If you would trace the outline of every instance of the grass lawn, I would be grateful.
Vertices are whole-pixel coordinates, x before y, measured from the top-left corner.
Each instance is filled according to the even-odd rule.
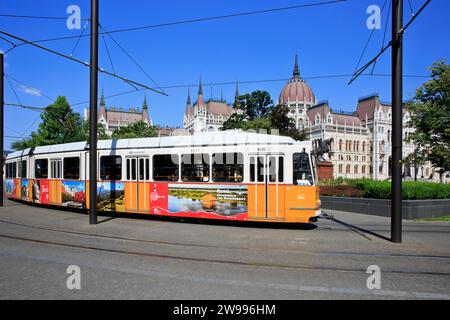
[[[430,218],[419,219],[416,221],[450,221],[450,215],[448,215],[446,216]]]

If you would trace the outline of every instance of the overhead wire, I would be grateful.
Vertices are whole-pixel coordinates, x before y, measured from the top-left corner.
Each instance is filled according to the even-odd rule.
[[[113,33],[117,33],[133,31],[147,29],[171,26],[184,24],[188,24],[215,20],[219,20],[237,17],[261,14],[273,12],[292,10],[311,7],[315,7],[325,5],[344,3],[350,0],[330,0],[328,1],[315,2],[309,3],[282,7],[258,10],[253,11],[239,12],[224,15],[220,15],[207,17],[181,20],[157,24],[140,26],[127,28],[117,29],[108,31],[109,34]],[[63,40],[76,38],[78,36],[62,36],[64,37],[59,37],[43,39],[38,39],[33,41],[34,43]],[[91,36],[88,34],[82,36],[84,37]]]
[[[388,48],[392,46],[392,39],[387,45],[383,47],[379,53],[362,67],[354,74],[348,83],[349,85],[355,81],[361,74],[385,52]],[[398,33],[397,36],[403,35],[404,33],[426,7],[431,1],[432,0],[426,0],[425,2],[417,12],[402,28]]]
[[[4,74],[4,76],[12,80],[13,81],[18,83],[25,87],[32,87],[13,77],[8,74]],[[55,100],[53,99],[41,91],[39,89],[39,93],[44,97],[53,102]]]
[[[77,48],[82,36],[84,33],[89,22],[90,21],[86,21],[86,22],[79,36],[78,37],[74,47],[73,48],[71,52],[70,56],[74,56],[73,55],[76,49]]]
[[[0,17],[9,18],[13,18],[32,19],[53,20],[66,20],[67,18],[68,17],[52,16],[43,16],[29,15],[25,15],[5,14],[0,14]],[[89,18],[79,18],[82,20],[89,20]]]
[[[0,30],[0,33],[15,39],[31,45],[36,47],[40,49],[73,61],[83,65],[87,67],[91,67],[89,63],[75,58],[54,50],[48,48],[25,39],[21,37],[16,36],[10,33]],[[157,89],[151,88],[147,86],[137,82],[114,73],[108,71],[102,68],[98,68],[98,71],[120,79],[128,84],[135,85],[142,87],[161,94],[167,96],[167,94],[163,92],[158,91]]]
[[[11,81],[8,77],[7,80],[11,89],[12,90],[14,95],[15,95],[16,99],[19,104],[22,104],[21,100],[18,95],[14,87],[11,82]]]
[[[375,33],[376,28],[374,27],[371,31],[369,37],[366,42],[364,47],[362,53],[361,53],[357,63],[355,69],[353,73],[354,74],[356,73],[362,60],[374,33]],[[381,10],[380,16],[382,16],[387,0],[385,0]],[[380,18],[381,20],[381,17]]]
[[[387,15],[385,28],[382,42],[381,49],[384,47],[387,33],[388,28],[388,24],[389,20],[392,2],[392,0],[389,1],[388,11],[388,15]],[[373,73],[377,63],[377,61],[376,60],[373,64],[371,72],[372,75]]]
[[[135,65],[146,75],[149,80],[153,82],[160,91],[164,92],[164,91],[156,82],[141,66],[133,56],[109,33],[106,33],[110,38]],[[106,32],[105,28],[100,24],[99,23],[100,28],[105,32]],[[103,35],[102,35],[103,37],[105,36]],[[105,44],[106,46],[106,41]]]
[[[324,79],[347,78],[353,75],[351,74],[337,74],[335,75],[328,75],[316,76],[302,77],[302,79],[307,80],[319,80]],[[266,83],[272,82],[276,82],[289,81],[291,78],[280,78],[276,79],[267,79],[255,80],[239,81],[239,84]],[[104,97],[105,100],[112,98],[147,90],[142,88],[135,90],[128,90],[114,94],[105,96]],[[169,85],[160,87],[163,89],[181,89],[190,88],[198,86],[198,84],[182,84],[178,85]],[[236,84],[236,81],[227,81],[223,82],[202,83],[203,87],[215,86],[234,85]],[[390,74],[374,73],[375,74],[366,73],[361,76],[386,77],[390,77]],[[429,78],[429,75],[404,75],[404,78]],[[71,104],[72,106],[76,106],[86,104],[90,102],[87,100]]]
[[[109,59],[111,67],[113,71],[113,73],[116,73],[112,59],[107,43],[104,35],[102,35],[103,42]]]
[[[411,16],[414,16],[414,11],[412,5],[411,0],[408,0],[410,11]]]

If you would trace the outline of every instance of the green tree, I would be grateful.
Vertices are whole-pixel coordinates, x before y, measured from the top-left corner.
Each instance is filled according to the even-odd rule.
[[[419,168],[425,164],[426,160],[425,153],[424,155],[424,150],[421,149],[416,147],[413,152],[405,157],[403,162],[405,163],[405,166],[411,166],[411,164],[414,168],[414,181],[417,181],[417,176]]]
[[[433,166],[438,168],[441,183],[443,180],[443,176],[446,171],[450,171],[450,66],[444,61],[436,61],[430,69],[432,79],[426,82],[418,88],[413,102],[410,106],[411,116],[408,126],[416,129],[407,140],[416,144],[418,153],[422,155],[425,161],[431,162]]]
[[[110,136],[106,133],[106,129],[104,125],[102,123],[98,123],[97,126],[97,134],[98,140],[106,140],[110,139]],[[89,141],[90,124],[88,120],[84,120],[82,124],[82,130],[84,138],[84,140]]]
[[[259,132],[257,131],[262,131],[266,132],[270,134],[270,132],[273,127],[271,121],[269,117],[259,117],[261,118],[256,118],[252,120],[248,121],[244,121],[242,124],[242,129],[245,131],[250,131],[248,130]]]
[[[239,106],[233,106],[240,108],[242,112],[245,116],[247,120],[253,120],[256,118],[264,117],[268,115],[273,104],[272,100],[269,93],[267,91],[263,91],[257,90],[250,94],[246,94],[239,96]]]
[[[134,138],[153,137],[157,136],[157,132],[156,132],[155,128],[143,121],[140,121],[129,124],[128,126],[124,127],[114,130],[111,137],[114,139],[125,139]]]
[[[221,130],[227,130],[238,129],[242,129],[243,127],[244,122],[247,120],[245,115],[241,113],[233,113],[223,124],[221,128]]]
[[[238,103],[235,102],[233,106],[238,112],[231,115],[223,124],[221,130],[239,129],[246,130],[266,130],[269,134],[271,130],[278,130],[280,135],[289,136],[297,140],[303,140],[307,139],[307,135],[305,131],[298,130],[295,126],[294,120],[288,116],[289,108],[283,105],[274,105],[269,93],[265,91],[258,91],[260,90],[239,96]]]
[[[74,112],[64,96],[58,96],[54,103],[51,104],[46,107],[41,115],[42,122],[39,125],[37,131],[30,134],[30,138],[17,141],[12,144],[12,149],[19,150],[26,148],[47,145],[80,141],[84,140],[84,133],[82,127],[82,121],[79,113]]]

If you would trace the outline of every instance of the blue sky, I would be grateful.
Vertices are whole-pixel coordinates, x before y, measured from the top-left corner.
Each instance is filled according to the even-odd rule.
[[[372,4],[383,5],[384,0],[350,0],[345,3],[335,4],[219,20],[134,31],[114,34],[114,38],[136,59],[150,76],[161,86],[197,84],[200,75],[204,83],[290,78],[295,54],[298,50],[301,77],[310,77],[352,73],[371,31],[366,27],[367,7]],[[233,0],[197,1],[100,1],[100,22],[108,30],[265,9],[317,2],[323,0],[281,0],[237,1]],[[51,97],[66,95],[71,103],[87,101],[89,93],[89,70],[85,67],[29,46],[21,46],[6,56],[6,74]],[[450,53],[450,2],[446,0],[433,0],[405,34],[404,71],[405,75],[427,75],[429,66],[438,59],[449,59]],[[315,79],[308,80],[318,100],[328,100],[334,110],[353,111],[359,97],[378,91],[382,100],[390,101],[390,77],[362,77],[349,86],[347,78]],[[68,30],[64,20],[15,19],[0,17],[0,29],[33,40],[63,36],[79,35],[80,30]],[[82,17],[89,17],[90,2],[85,0],[43,0],[39,1],[9,0],[0,2],[0,14],[66,16],[66,8],[72,4],[80,5]],[[149,92],[147,96],[151,116],[156,124],[181,126],[188,88],[167,89],[168,97]],[[39,122],[37,112],[6,106],[5,119],[6,135],[28,134]],[[116,72],[122,75],[150,86],[154,85],[120,50],[110,39],[106,38]],[[142,91],[106,100],[107,107],[141,107],[145,93]],[[45,106],[51,101],[13,81],[22,104],[37,106]],[[125,83],[100,73],[99,86],[104,88],[106,96],[133,89]],[[285,82],[240,84],[240,93],[261,89],[269,91],[275,101]],[[363,63],[380,51],[387,17],[385,12],[382,17],[382,30],[376,30],[363,58]],[[404,78],[404,98],[412,98],[416,89],[426,78]],[[48,47],[69,54],[75,45],[76,39],[43,43]],[[234,95],[235,85],[212,86],[212,95],[217,98],[222,95],[231,102]],[[87,37],[81,40],[73,56],[85,61],[89,60],[89,41]],[[375,73],[390,73],[390,52],[388,51],[376,65]],[[102,38],[100,41],[100,67],[112,70]],[[16,103],[16,98],[6,81],[5,102]],[[408,1],[404,0],[405,22],[411,18]],[[413,9],[417,10],[424,0],[411,0]],[[0,39],[0,50],[6,51],[10,45]],[[190,88],[192,99],[196,100],[197,86]],[[211,97],[211,87],[204,87],[205,98]],[[14,139],[6,138],[5,143],[6,149]],[[73,108],[82,114],[83,104]],[[386,39],[391,39],[389,27]]]

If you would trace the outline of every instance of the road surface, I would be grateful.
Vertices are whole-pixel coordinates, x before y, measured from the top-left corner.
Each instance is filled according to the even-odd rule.
[[[327,210],[339,221],[320,219],[316,224],[285,226],[279,225],[218,223],[124,217],[99,217],[100,224],[94,226],[88,225],[88,216],[80,213],[30,206],[6,200],[5,207],[0,208],[0,299],[450,299],[450,222],[422,222],[404,221],[403,244],[393,244],[385,239],[389,234],[390,220],[385,218]],[[373,264],[380,268],[380,289],[368,290],[367,285],[367,268]],[[67,286],[68,275],[67,268],[72,265],[78,266],[80,271],[80,289],[69,290]]]

